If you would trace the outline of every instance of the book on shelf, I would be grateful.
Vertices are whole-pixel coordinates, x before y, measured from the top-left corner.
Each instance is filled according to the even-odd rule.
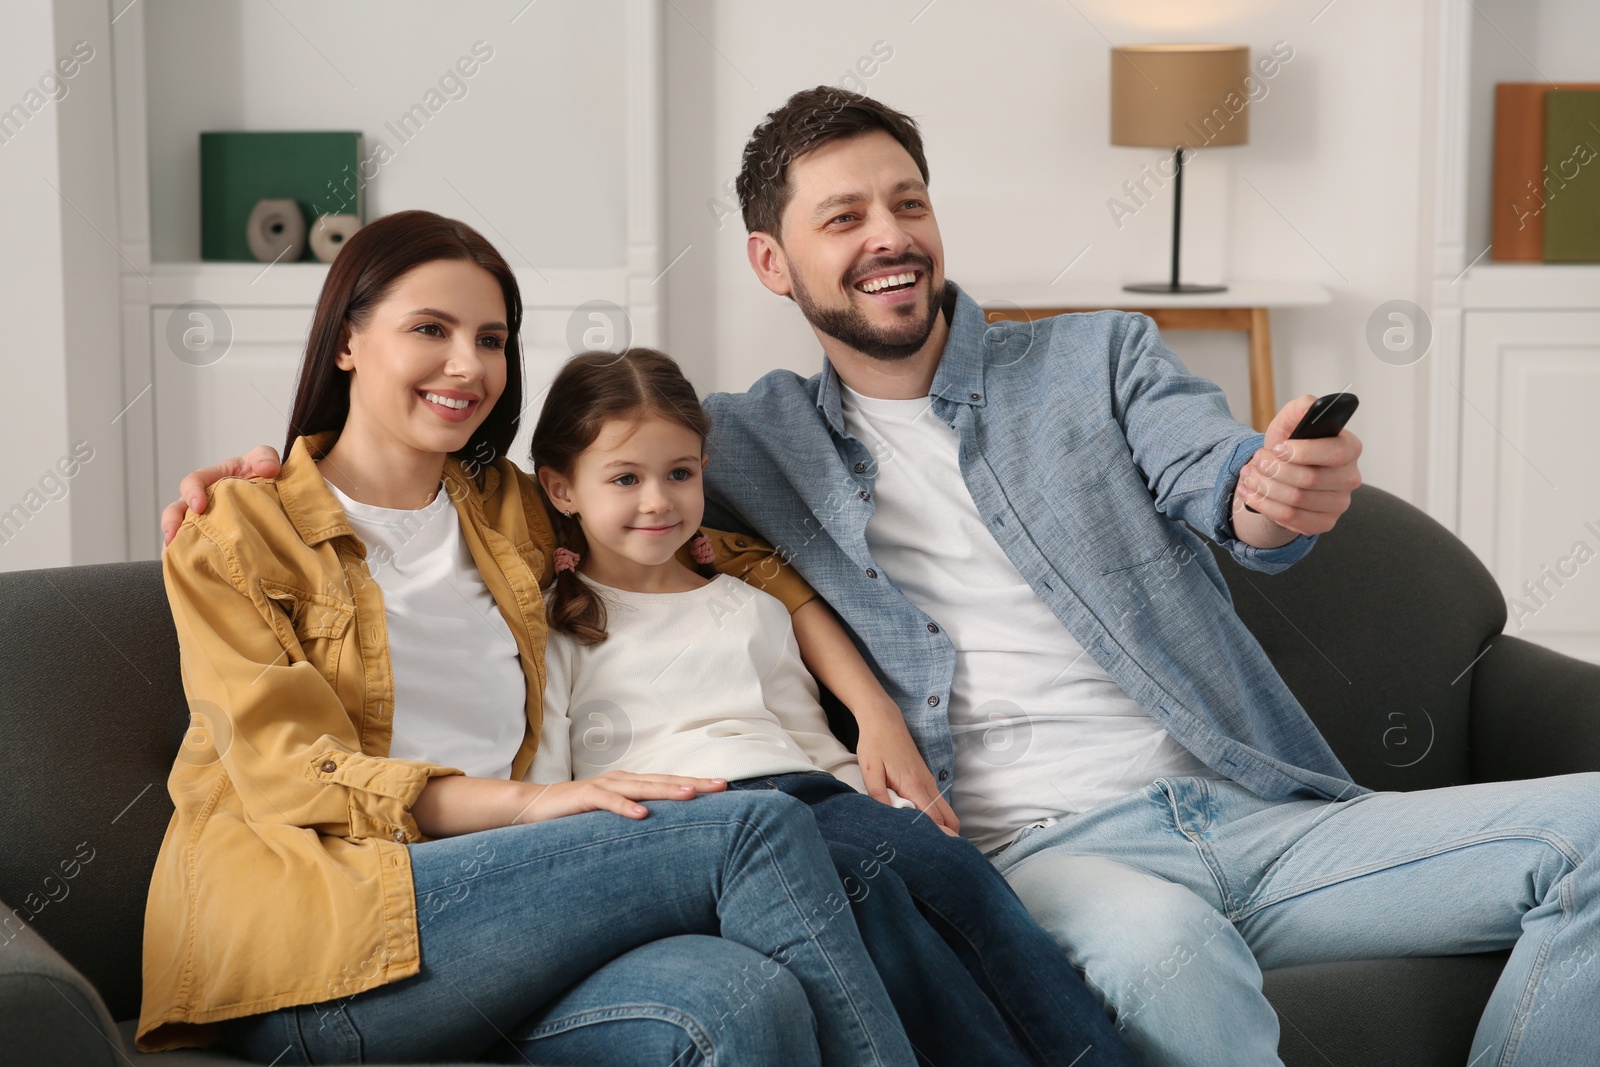
[[[1499,261],[1541,261],[1545,259],[1546,213],[1551,191],[1561,179],[1546,172],[1546,98],[1554,93],[1600,91],[1600,83],[1500,83],[1496,85],[1492,230],[1492,259]],[[1594,143],[1600,148],[1600,134],[1594,134]]]
[[[1546,139],[1544,168],[1550,187],[1544,211],[1543,260],[1551,263],[1600,262],[1600,91],[1573,91],[1547,94],[1545,123]]]

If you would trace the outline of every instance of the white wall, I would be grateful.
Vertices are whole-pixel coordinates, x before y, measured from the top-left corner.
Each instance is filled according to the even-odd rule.
[[[419,207],[460,218],[481,230],[513,265],[576,267],[617,266],[625,262],[624,83],[614,74],[623,44],[623,7],[616,3],[534,3],[513,2],[407,3],[367,0],[329,4],[313,0],[274,0],[273,4],[202,0],[145,0],[153,258],[159,261],[199,260],[199,133],[208,130],[360,130],[372,180],[367,188],[366,218]],[[389,128],[432,90],[438,107],[420,130]],[[473,75],[439,88],[458,60],[486,53]],[[380,141],[394,156],[374,157]]]
[[[821,350],[793,306],[763,290],[748,271],[735,203],[720,186],[736,174],[740,150],[753,124],[795,90],[838,80],[880,40],[895,52],[866,83],[867,92],[915,116],[922,123],[950,277],[967,287],[1000,294],[1006,281],[1049,282],[1087,246],[1069,278],[1129,281],[1165,278],[1170,244],[1171,186],[1118,230],[1105,202],[1164,153],[1109,145],[1109,44],[1212,41],[1248,44],[1256,56],[1285,40],[1295,52],[1252,110],[1250,145],[1204,152],[1185,176],[1184,275],[1188,280],[1302,278],[1319,281],[1335,293],[1331,306],[1278,312],[1274,328],[1278,398],[1349,388],[1363,400],[1352,429],[1363,439],[1365,480],[1420,501],[1415,412],[1425,364],[1393,368],[1368,351],[1363,332],[1372,309],[1394,298],[1421,302],[1418,261],[1425,55],[1424,5],[1416,0],[1340,0],[1318,16],[1319,4],[1240,0],[1198,6],[1176,0],[1132,6],[1112,0],[892,1],[870,4],[838,0],[675,0],[668,12],[667,252],[691,249],[669,277],[667,339],[704,389],[741,389],[772,368],[814,372]],[[1248,380],[1242,336],[1187,333],[1169,336],[1190,367],[1225,386],[1236,416],[1248,420]],[[719,227],[714,213],[735,208]]]
[[[63,319],[68,388],[68,441],[82,457],[92,449],[94,459],[82,464],[70,483],[72,512],[71,561],[75,564],[123,560],[127,555],[125,446],[121,415],[143,384],[128,387],[121,372],[120,335],[116,313],[123,262],[113,242],[119,230],[116,170],[107,164],[114,139],[113,67],[108,6],[104,0],[54,0],[54,26],[57,56],[93,53],[94,58],[81,64],[58,116],[60,190],[71,203],[59,209],[64,300]]]
[[[25,375],[27,403],[13,403],[6,419],[0,419],[0,447],[5,458],[0,484],[0,566],[8,569],[69,563],[69,500],[50,501],[35,512],[28,506],[41,500],[39,480],[66,449],[66,374],[62,320],[61,255],[57,196],[50,183],[59,184],[56,150],[57,103],[50,102],[21,125],[2,128],[7,140],[0,147],[0,197],[7,206],[6,254],[0,257],[0,298],[10,330],[2,345],[8,379]],[[55,63],[50,5],[44,0],[9,5],[0,32],[0,109],[20,104],[39,76]],[[7,513],[20,505],[24,512],[7,523]]]
[[[10,395],[0,437],[0,570],[23,569],[120,559],[124,556],[122,431],[111,422],[122,405],[116,329],[117,254],[104,235],[116,235],[114,176],[107,165],[110,64],[104,5],[96,0],[15,0],[0,15],[0,110],[6,113],[0,132],[0,202],[5,205],[4,254],[0,256],[0,312],[7,326],[0,350]],[[79,40],[88,45],[69,78],[57,67]]]

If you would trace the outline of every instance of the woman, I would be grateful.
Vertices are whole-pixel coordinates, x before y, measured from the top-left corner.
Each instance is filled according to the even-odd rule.
[[[204,515],[190,515],[167,550],[163,566],[195,725],[168,781],[175,809],[153,876],[145,923],[144,997],[137,1043],[146,1050],[219,1042],[260,1063],[354,1062],[502,1056],[578,1064],[697,1062],[910,1064],[913,1057],[848,912],[831,906],[843,891],[807,809],[786,796],[724,795],[721,780],[615,773],[576,782],[523,783],[540,729],[545,622],[539,587],[551,574],[552,537],[534,486],[503,457],[521,413],[520,299],[510,267],[473,229],[423,211],[379,218],[349,240],[330,270],[311,327],[282,474],[272,481],[218,483]],[[718,567],[745,574],[765,559],[757,550],[733,555],[724,539]],[[767,584],[791,605],[805,592]]]

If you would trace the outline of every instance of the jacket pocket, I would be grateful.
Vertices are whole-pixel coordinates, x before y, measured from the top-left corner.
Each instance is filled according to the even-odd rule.
[[[538,585],[543,574],[548,558],[545,552],[536,541],[530,540],[515,545],[515,553],[526,565],[531,573],[535,585]]]
[[[284,612],[299,647],[289,649],[291,662],[305,660],[315,665],[331,685],[335,684],[345,636],[354,617],[354,606],[328,595],[312,593],[262,579],[259,584],[263,594]]]

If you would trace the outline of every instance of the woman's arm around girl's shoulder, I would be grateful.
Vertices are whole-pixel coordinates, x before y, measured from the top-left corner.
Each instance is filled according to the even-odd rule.
[[[817,594],[772,545],[761,539],[748,534],[723,531],[701,527],[716,554],[713,565],[717,571],[742,580],[779,600],[791,614],[816,598]],[[686,546],[679,554],[680,560],[692,568],[694,564],[690,548]]]

